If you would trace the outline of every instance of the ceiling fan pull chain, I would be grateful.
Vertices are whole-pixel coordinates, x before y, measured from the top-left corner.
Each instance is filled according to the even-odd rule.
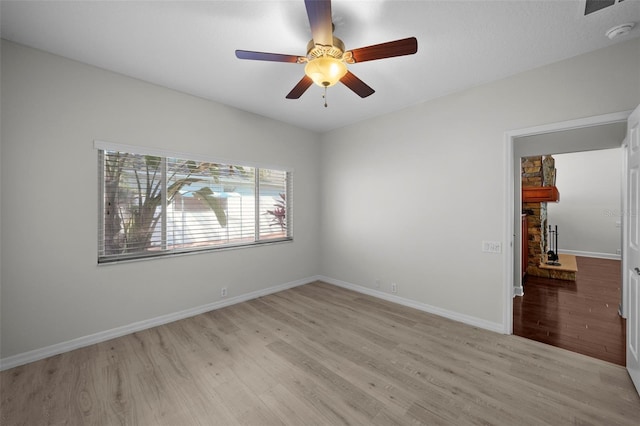
[[[324,89],[324,93],[323,97],[324,101],[324,107],[326,108],[328,106],[327,103],[327,86],[325,86]]]

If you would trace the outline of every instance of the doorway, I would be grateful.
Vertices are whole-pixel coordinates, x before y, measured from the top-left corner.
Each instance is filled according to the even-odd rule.
[[[513,296],[523,294],[521,267],[521,235],[518,224],[521,220],[521,179],[520,158],[530,156],[552,153],[556,154],[614,148],[619,148],[625,138],[626,124],[630,111],[627,111],[511,131],[505,133],[505,148],[506,158],[505,185],[507,189],[505,220],[506,228],[505,233],[510,249],[505,251],[505,272],[503,321],[505,334],[513,334]]]
[[[529,255],[523,258],[527,273],[524,279],[525,295],[513,298],[513,334],[624,366],[626,351],[625,343],[626,323],[619,313],[622,283],[621,255],[622,239],[621,195],[623,162],[623,148],[528,157],[522,163],[523,194],[528,187],[536,194],[543,181],[553,178],[553,184],[560,195],[560,201],[533,202],[526,199],[522,206],[524,233],[529,238],[523,238],[523,251]],[[540,265],[548,251],[556,266]],[[611,140],[617,139],[625,129],[612,128]],[[543,162],[546,168],[545,179],[541,179]]]

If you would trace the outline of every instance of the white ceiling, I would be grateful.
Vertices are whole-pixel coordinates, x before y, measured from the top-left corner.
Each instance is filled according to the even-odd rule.
[[[303,76],[304,66],[299,64],[238,60],[234,54],[235,49],[252,50],[305,56],[310,32],[303,0],[273,1],[2,1],[0,8],[0,28],[2,38],[292,124],[317,131],[330,130],[491,81],[640,36],[640,0],[626,0],[585,17],[584,0],[438,1],[358,1],[334,0],[332,6],[335,34],[343,40],[348,50],[412,36],[418,39],[418,54],[350,65],[349,69],[377,92],[363,100],[341,84],[328,89],[328,108],[324,108],[321,87],[313,86],[298,100],[288,100],[284,97]],[[611,41],[603,35],[611,26],[633,21],[637,25],[631,33]]]

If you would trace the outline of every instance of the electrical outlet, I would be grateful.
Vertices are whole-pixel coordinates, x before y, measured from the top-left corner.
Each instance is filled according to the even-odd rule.
[[[398,288],[398,287],[396,283],[391,283],[391,292],[395,294],[396,292],[397,294]]]
[[[482,252],[493,253],[501,253],[501,242],[497,241],[482,241]]]
[[[221,297],[226,297],[227,295],[227,288],[225,287],[223,288],[221,288]]]

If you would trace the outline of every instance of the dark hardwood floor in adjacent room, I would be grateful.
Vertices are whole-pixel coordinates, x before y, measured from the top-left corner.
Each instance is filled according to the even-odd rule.
[[[513,309],[513,334],[621,365],[625,365],[625,339],[626,327],[625,320],[619,316],[618,311],[621,295],[621,261],[614,260],[577,257],[578,270],[576,282],[527,276],[524,285],[524,296],[514,298]]]

